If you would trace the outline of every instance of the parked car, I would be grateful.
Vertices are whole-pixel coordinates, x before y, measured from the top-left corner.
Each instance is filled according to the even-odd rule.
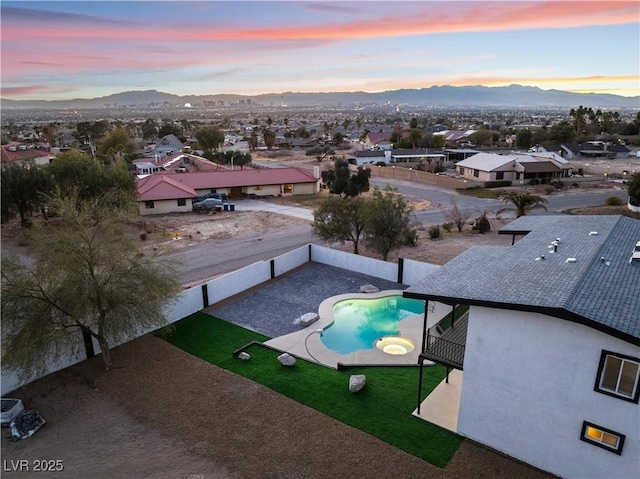
[[[200,202],[204,200],[209,198],[213,198],[222,200],[224,199],[222,195],[219,193],[209,193],[202,196],[196,198],[195,202]]]
[[[192,206],[194,211],[214,211],[223,209],[223,200],[216,198],[206,198],[205,200],[199,201],[194,202]]]

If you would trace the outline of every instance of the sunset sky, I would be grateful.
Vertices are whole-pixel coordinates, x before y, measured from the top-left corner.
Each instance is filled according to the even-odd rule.
[[[90,1],[53,2],[1,1],[1,98],[50,100],[99,97],[124,91],[153,89],[178,95],[229,94],[257,95],[262,93],[363,91],[374,92],[404,88],[425,88],[436,85],[473,85],[500,86],[518,84],[577,92],[610,93],[627,96],[640,96],[640,2],[634,1],[388,1],[349,1],[333,2],[305,1],[258,1],[140,2]]]

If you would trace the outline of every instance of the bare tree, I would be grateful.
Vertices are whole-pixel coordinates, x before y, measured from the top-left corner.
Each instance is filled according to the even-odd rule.
[[[451,200],[451,205],[449,209],[444,213],[445,218],[449,221],[455,224],[458,229],[458,231],[462,231],[464,226],[467,222],[472,216],[472,211],[459,207],[455,198],[452,195]]]

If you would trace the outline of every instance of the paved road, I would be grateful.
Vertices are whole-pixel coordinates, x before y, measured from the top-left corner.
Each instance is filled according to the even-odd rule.
[[[450,206],[453,197],[460,208],[471,210],[475,213],[486,209],[496,211],[505,205],[496,199],[483,199],[458,194],[454,191],[437,187],[432,185],[420,184],[403,180],[391,179],[370,179],[371,186],[383,187],[388,184],[398,189],[402,193],[433,202],[434,208],[426,211],[417,211],[415,215],[417,220],[424,225],[440,224],[446,221],[444,213]],[[586,192],[555,195],[548,197],[547,212],[542,209],[532,211],[531,214],[557,214],[574,208],[604,205],[606,197],[615,196],[627,202],[627,193],[622,188],[605,192]]]
[[[295,224],[286,229],[259,236],[197,244],[172,256],[181,263],[179,270],[183,284],[193,284],[218,275],[223,274],[259,261],[267,260],[290,250],[310,243],[325,244],[313,233],[309,224]],[[398,189],[401,193],[429,200],[436,206],[431,210],[416,212],[416,219],[421,223],[428,226],[445,222],[444,214],[451,204],[451,198],[455,197],[459,207],[475,212],[487,209],[495,211],[504,205],[497,200],[481,199],[469,196],[459,195],[450,190],[430,185],[418,184],[402,180],[385,180],[371,179],[371,185],[381,187],[390,184]],[[556,214],[572,208],[603,205],[606,198],[610,196],[617,196],[626,201],[626,191],[618,191],[549,196],[548,211],[536,210],[531,214]],[[253,210],[267,211],[312,221],[312,212],[307,209],[275,204],[257,200],[240,200],[234,203],[237,211]]]
[[[304,225],[295,224],[284,230],[269,233],[265,236],[259,236],[221,241],[214,241],[195,245],[172,255],[180,264],[178,268],[182,284],[191,284],[235,270],[256,262],[270,259],[298,247],[311,243],[324,244],[321,240],[313,234],[309,225]]]

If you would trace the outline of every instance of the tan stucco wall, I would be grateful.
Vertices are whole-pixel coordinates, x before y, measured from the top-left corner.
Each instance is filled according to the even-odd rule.
[[[172,200],[164,200],[154,201],[154,208],[145,208],[145,202],[139,202],[139,214],[142,215],[164,214],[168,213],[185,212],[192,212],[192,203],[191,199],[187,199],[185,206],[177,206],[177,199]]]

